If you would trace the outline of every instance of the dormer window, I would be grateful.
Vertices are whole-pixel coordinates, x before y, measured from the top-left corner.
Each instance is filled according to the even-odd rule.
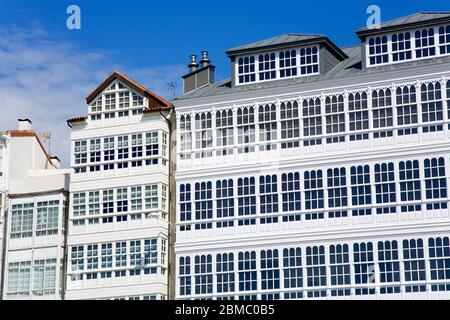
[[[415,33],[416,58],[421,58],[426,57],[433,56],[436,54],[435,47],[434,34],[434,30],[435,29],[431,28],[429,29],[417,30]]]
[[[450,25],[445,26],[429,27],[424,28],[407,30],[405,31],[373,36],[367,36],[366,41],[366,52],[367,58],[366,62],[368,67],[373,66],[383,65],[391,63],[398,63],[412,60],[416,60],[442,56],[450,54]]]
[[[369,60],[371,65],[381,64],[389,62],[388,61],[388,41],[386,36],[377,36],[379,37],[370,38],[369,41]]]
[[[448,54],[450,54],[450,25],[446,26],[443,26],[439,28],[439,51],[441,55]]]
[[[317,73],[320,71],[319,70],[318,47],[309,47],[307,48],[302,48],[300,51],[300,60],[301,74],[304,75]]]
[[[325,36],[314,34],[284,34],[275,37],[244,45],[228,50],[227,54],[230,58],[232,62],[232,73],[234,76],[232,80],[232,86],[241,85],[252,83],[268,82],[290,78],[298,78],[307,76],[324,74],[333,68],[342,61],[348,58],[347,54],[339,48]],[[323,58],[325,63],[321,64]]]
[[[237,84],[242,84],[287,78],[292,77],[310,75],[319,73],[319,50],[317,46],[312,46],[299,49],[293,49],[270,52],[253,56],[240,57],[237,61]]]
[[[275,53],[271,53],[269,54],[259,55],[258,59],[259,63],[259,81],[274,79],[276,78],[276,76]]]
[[[410,32],[403,32],[405,33],[400,33],[392,35],[392,44],[393,60],[394,62],[408,60],[412,58],[411,40],[411,36]]]
[[[286,50],[288,51],[283,51],[279,53],[279,60],[280,78],[290,77],[293,76],[297,76],[297,51],[295,50]]]
[[[245,83],[253,82],[256,81],[255,64],[255,57],[253,56],[249,56],[251,57],[239,58],[238,63],[238,72],[239,82],[240,84]]]

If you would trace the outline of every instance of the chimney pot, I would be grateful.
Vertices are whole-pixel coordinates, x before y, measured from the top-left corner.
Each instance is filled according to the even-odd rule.
[[[200,64],[202,68],[208,66],[210,62],[209,58],[208,57],[208,51],[202,51],[201,54],[202,57],[200,61]]]
[[[60,169],[61,165],[60,159],[56,156],[50,156],[50,158],[53,164],[56,168],[56,169]]]
[[[18,119],[18,130],[21,131],[28,131],[32,130],[32,123],[30,119]]]
[[[196,60],[197,60],[197,56],[195,55],[190,55],[190,62],[188,66],[189,70],[190,74],[191,73],[197,70],[197,69],[199,65]]]

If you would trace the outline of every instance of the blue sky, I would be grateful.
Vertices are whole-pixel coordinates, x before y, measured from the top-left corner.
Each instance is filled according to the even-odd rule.
[[[382,22],[420,11],[450,11],[450,2],[446,0],[367,1],[363,0],[333,1],[235,1],[161,1],[139,0],[116,1],[96,0],[0,0],[0,115],[0,131],[15,128],[17,117],[31,117],[36,130],[52,130],[54,138],[52,149],[68,164],[68,142],[69,131],[65,122],[68,117],[86,114],[84,99],[109,72],[118,69],[166,98],[173,98],[165,84],[170,81],[178,81],[178,93],[182,92],[180,77],[185,72],[189,54],[208,49],[212,61],[216,66],[217,79],[229,77],[229,64],[225,52],[228,48],[286,33],[324,33],[340,47],[359,43],[354,31],[365,25],[367,17],[366,8],[372,4],[380,5]],[[74,3],[81,8],[82,30],[71,31],[66,28],[66,8]]]

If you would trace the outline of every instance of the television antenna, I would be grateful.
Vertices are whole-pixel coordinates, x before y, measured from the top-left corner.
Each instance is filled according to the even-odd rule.
[[[52,133],[49,131],[43,131],[45,132],[41,132],[40,135],[41,139],[45,142],[43,143],[47,143],[48,147],[48,153],[51,154],[50,151],[51,143]]]
[[[169,82],[166,82],[166,86],[169,91],[173,91],[173,98],[177,97],[176,96],[177,83],[173,81]]]

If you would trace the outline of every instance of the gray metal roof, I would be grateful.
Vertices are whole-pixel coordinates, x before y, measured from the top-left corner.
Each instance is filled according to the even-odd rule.
[[[324,38],[324,35],[316,34],[301,34],[287,33],[289,34],[284,34],[271,38],[251,43],[237,47],[227,50],[227,54],[239,51],[263,48],[294,43],[302,42]]]
[[[432,20],[440,19],[444,19],[450,18],[450,12],[419,12],[414,14],[392,20],[381,23],[380,29],[369,29],[365,27],[358,29],[357,34],[366,31],[371,31],[375,32],[381,29],[387,29],[392,28],[409,26],[412,24],[419,24],[429,22]]]
[[[404,62],[399,64],[394,64],[362,69],[361,64],[361,45],[345,47],[340,49],[350,58],[343,60],[325,74],[294,78],[281,80],[277,80],[237,86],[232,87],[230,78],[200,88],[176,98],[173,102],[176,103],[177,100],[205,97],[231,93],[244,92],[259,89],[281,87],[296,84],[303,84],[335,79],[344,79],[353,76],[369,74],[379,74],[388,71],[405,69],[409,69],[416,66],[431,65],[441,62],[450,62],[450,56],[433,58],[421,60]]]

